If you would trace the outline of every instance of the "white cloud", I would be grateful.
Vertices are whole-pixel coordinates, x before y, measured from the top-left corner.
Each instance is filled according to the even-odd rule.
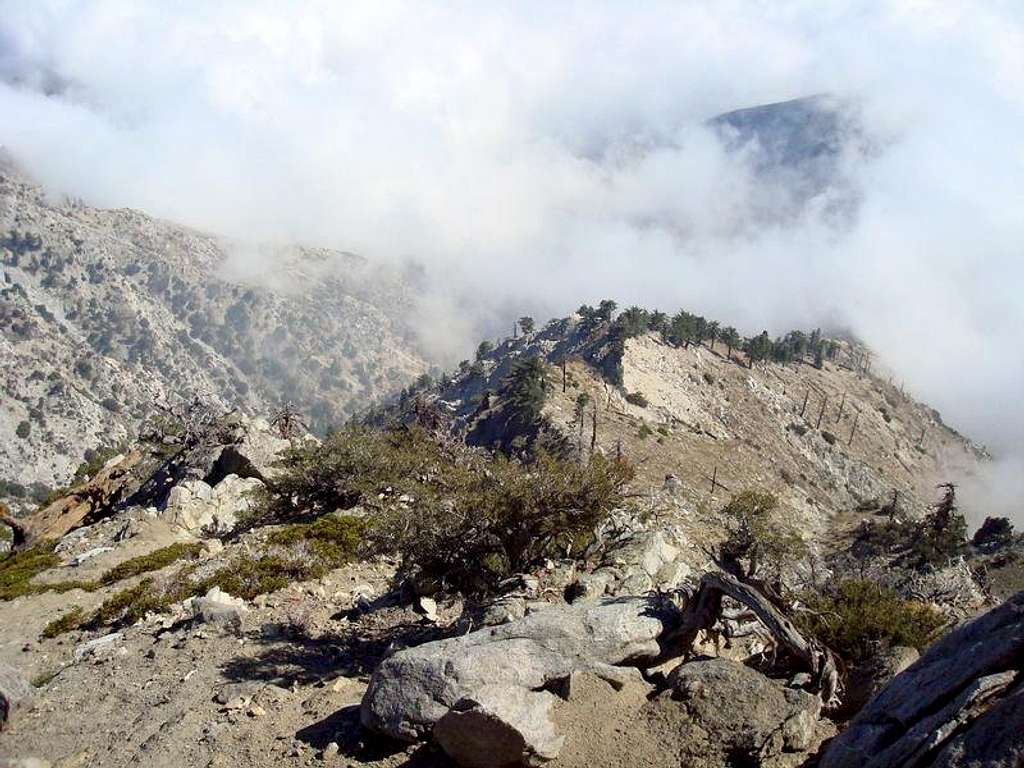
[[[255,0],[139,4],[128,0],[0,1],[0,140],[47,184],[100,205],[128,206],[237,237],[313,243],[357,252],[375,261],[418,259],[445,289],[423,304],[426,316],[443,318],[458,305],[461,319],[445,330],[466,350],[465,296],[478,296],[478,318],[503,323],[520,308],[558,312],[604,296],[672,309],[685,305],[758,331],[838,319],[861,334],[952,420],[1002,451],[1018,450],[1024,434],[1024,361],[1021,350],[1024,224],[1024,14],[1019,3],[874,2],[562,3],[283,3]],[[703,120],[723,110],[827,91],[857,101],[866,130],[885,149],[871,158],[851,152],[845,171],[862,201],[854,224],[836,229],[812,205],[796,220],[766,224],[784,194],[756,182],[703,128]],[[455,352],[446,340],[432,339],[431,347],[447,357]]]

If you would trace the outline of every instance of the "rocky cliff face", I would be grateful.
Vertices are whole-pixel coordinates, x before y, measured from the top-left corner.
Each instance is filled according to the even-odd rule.
[[[376,272],[356,256],[302,248],[260,253],[129,210],[98,210],[70,201],[56,201],[8,167],[0,166],[0,447],[0,497],[16,504],[44,487],[65,484],[88,448],[119,443],[158,404],[197,392],[212,401],[265,415],[285,402],[294,402],[316,429],[338,422],[373,397],[400,387],[427,368],[401,319],[410,299],[400,280]],[[232,266],[256,261],[275,265],[255,283]]]

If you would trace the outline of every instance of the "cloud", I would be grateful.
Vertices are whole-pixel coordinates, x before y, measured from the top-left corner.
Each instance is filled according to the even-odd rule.
[[[437,286],[419,309],[429,348],[447,360],[470,349],[470,337],[482,327],[501,328],[521,312],[560,313],[603,296],[671,309],[686,306],[754,331],[833,322],[845,324],[874,345],[917,395],[937,405],[952,421],[1004,453],[1019,449],[1024,431],[1024,358],[1021,354],[1024,219],[1024,14],[1019,3],[867,2],[574,3],[278,3],[262,0],[138,4],[124,0],[11,2],[0,2],[0,141],[48,186],[106,206],[129,206],[234,237],[283,244],[297,241],[355,252],[375,262],[420,263]],[[709,132],[705,119],[726,110],[825,91],[855,103],[871,152],[851,144],[842,158],[843,189],[825,190],[794,214],[782,183],[758,177]],[[838,222],[828,213],[852,190],[858,201],[855,216]]]

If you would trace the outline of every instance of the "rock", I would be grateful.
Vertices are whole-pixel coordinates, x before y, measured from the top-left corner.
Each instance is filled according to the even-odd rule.
[[[0,661],[0,732],[4,729],[17,710],[31,703],[34,697],[34,690],[31,684],[13,667]]]
[[[573,671],[599,663],[615,665],[644,663],[660,656],[659,639],[678,619],[678,612],[668,601],[654,598],[613,598],[567,606],[556,606],[530,614],[518,621],[402,650],[382,662],[374,672],[360,707],[363,725],[390,736],[410,741],[427,737],[434,725],[458,700],[474,697],[484,685],[513,685],[536,691],[552,681],[565,679]]]
[[[212,557],[220,553],[224,548],[223,543],[218,539],[209,539],[203,542],[203,552],[205,557]]]
[[[243,618],[248,609],[243,599],[234,597],[222,591],[219,587],[215,586],[208,591],[205,596],[192,598],[193,615],[204,622],[240,630]]]
[[[846,693],[839,713],[845,717],[853,716],[877,693],[897,675],[918,660],[920,656],[915,648],[897,646],[881,652],[863,664],[856,666],[849,674],[846,685]]]
[[[720,750],[737,764],[759,765],[764,760],[786,751],[805,751],[815,746],[817,725],[821,709],[821,700],[816,696],[779,685],[758,672],[738,662],[717,658],[681,664],[669,674],[668,683],[673,692],[672,699],[684,706],[689,717],[707,736],[708,748]]]
[[[335,742],[332,741],[327,744],[324,749],[322,755],[322,759],[326,760],[335,757],[339,752],[339,745]]]
[[[170,489],[165,510],[162,515],[167,522],[194,533],[201,531],[217,534],[229,533],[237,524],[238,516],[249,510],[252,504],[251,493],[262,486],[262,482],[254,478],[242,478],[232,474],[225,476],[214,488],[202,480],[186,480]]]
[[[89,560],[97,556],[114,550],[114,547],[108,546],[98,546],[90,549],[76,556],[70,561],[70,565],[76,567]]]
[[[485,685],[471,697],[461,699],[438,721],[433,731],[435,739],[450,757],[466,768],[491,768],[495,766],[536,765],[556,757],[564,741],[556,734],[550,715],[557,697],[546,691],[535,692],[516,685]]]
[[[114,650],[116,643],[122,638],[122,633],[114,632],[82,643],[75,647],[74,652],[74,658],[77,663],[87,658],[101,656]]]
[[[437,609],[437,603],[433,598],[427,597],[420,597],[415,600],[414,607],[415,612],[423,616],[427,620],[434,623],[438,622]]]
[[[1024,763],[1024,704],[1020,680],[1024,667],[1024,591],[932,644],[920,659],[898,675],[865,705],[845,730],[831,744],[821,760],[821,768],[897,768],[914,765],[977,766],[1014,766]]]

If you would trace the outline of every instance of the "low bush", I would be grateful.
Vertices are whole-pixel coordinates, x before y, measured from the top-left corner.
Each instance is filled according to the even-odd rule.
[[[649,402],[645,396],[640,392],[633,392],[631,393],[627,393],[625,397],[626,401],[634,405],[644,408],[648,407]]]
[[[733,573],[748,576],[766,576],[777,579],[785,565],[794,563],[806,554],[806,545],[797,532],[783,520],[779,513],[779,501],[773,494],[755,490],[746,490],[735,495],[721,511],[725,521],[728,536],[718,549],[718,559],[722,566]]]
[[[910,646],[921,650],[938,636],[946,621],[941,613],[927,604],[901,599],[895,591],[869,580],[848,580],[840,583],[832,590],[824,594],[804,593],[801,599],[808,609],[796,615],[796,620],[801,629],[812,635],[847,661],[855,663],[865,660],[885,648],[896,646]]]
[[[202,549],[202,545],[198,543],[176,543],[125,561],[104,573],[100,578],[99,582],[103,585],[108,585],[137,575],[162,569],[181,559],[197,559]]]
[[[42,638],[50,639],[80,627],[85,620],[86,616],[85,611],[79,606],[75,606],[62,616],[48,623],[41,633]]]
[[[56,545],[56,541],[43,541],[31,547],[10,554],[0,561],[0,601],[7,601],[24,595],[35,594],[41,587],[32,583],[32,579],[40,573],[59,564],[61,559],[53,552]]]

